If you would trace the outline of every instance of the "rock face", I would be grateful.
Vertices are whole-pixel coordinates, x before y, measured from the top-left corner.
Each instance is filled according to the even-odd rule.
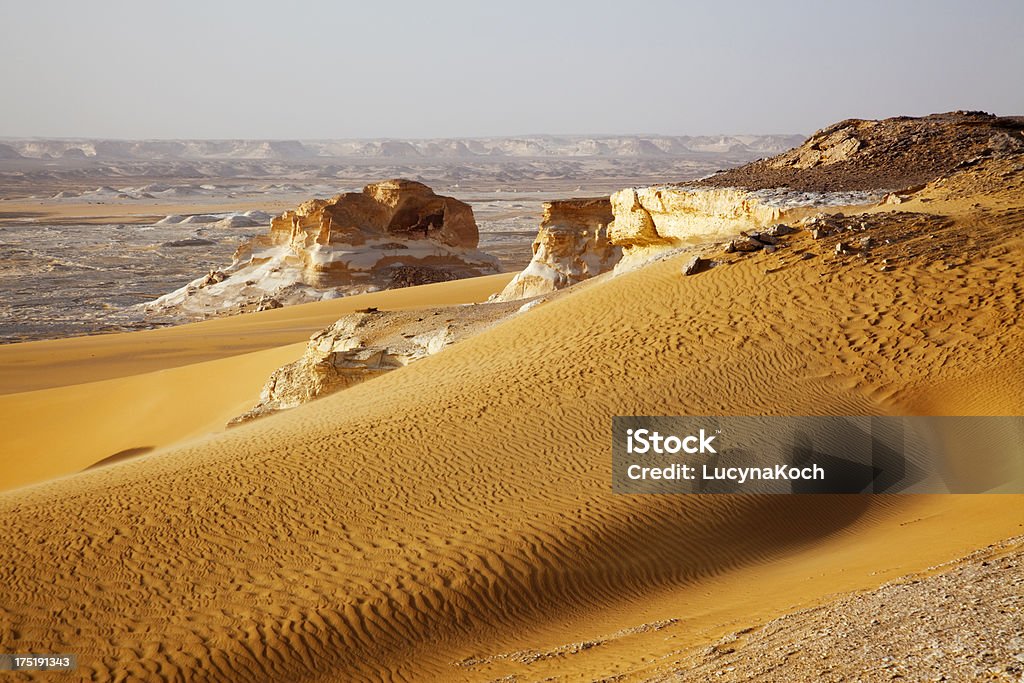
[[[533,244],[533,256],[528,267],[515,277],[496,298],[500,302],[537,296],[561,289],[612,269],[621,256],[621,250],[608,241],[607,230],[613,216],[609,197],[559,200],[545,203],[543,216],[538,234]]]
[[[800,169],[806,169],[818,166],[826,166],[851,159],[862,145],[861,139],[857,136],[858,131],[856,125],[848,125],[817,134],[809,141],[803,145],[772,160],[770,165],[774,168],[790,167]]]
[[[428,187],[416,181],[397,179],[367,185],[362,191],[343,194],[327,200],[314,199],[273,219],[269,232],[239,246],[231,266],[222,270],[227,277],[215,283],[203,277],[146,305],[148,309],[206,315],[243,308],[265,296],[286,305],[391,288],[497,273],[498,259],[477,250],[478,232],[471,206],[450,197],[437,195]]]
[[[452,343],[477,333],[516,313],[520,306],[519,302],[506,303],[490,303],[409,311],[381,311],[370,309],[345,316],[329,327],[313,335],[301,359],[277,369],[264,386],[257,406],[230,422],[236,424],[279,411],[295,407],[319,397],[344,389],[436,353]]]
[[[807,215],[818,207],[832,203],[854,203],[864,200],[856,196],[795,194],[783,192],[754,192],[731,188],[710,188],[686,186],[660,186],[644,188],[628,188],[615,193],[610,197],[615,219],[608,231],[609,241],[625,250],[618,270],[631,268],[663,253],[730,239],[742,232],[759,231],[784,220]]]

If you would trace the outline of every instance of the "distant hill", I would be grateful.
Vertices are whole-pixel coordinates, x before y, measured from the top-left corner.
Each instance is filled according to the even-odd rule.
[[[774,155],[801,144],[805,138],[801,135],[646,136],[640,135],[578,136],[532,135],[512,137],[433,139],[320,140],[316,141],[279,140],[114,140],[75,138],[59,139],[9,139],[0,145],[0,159],[93,159],[97,161],[135,160],[183,160],[252,159],[290,161],[322,158],[414,158],[469,159],[480,157],[623,157],[640,158],[726,154]]]

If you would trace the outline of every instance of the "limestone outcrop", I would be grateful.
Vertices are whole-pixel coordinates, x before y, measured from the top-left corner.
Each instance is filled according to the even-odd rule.
[[[455,342],[473,335],[517,313],[521,306],[520,302],[512,302],[398,311],[383,311],[368,309],[342,317],[336,323],[312,336],[301,359],[275,370],[262,390],[258,405],[248,412],[232,420],[230,424],[237,424],[265,415],[291,408],[373,378],[438,352]]]
[[[624,256],[618,268],[629,268],[667,251],[754,234],[780,222],[796,222],[828,207],[865,206],[886,198],[887,203],[898,203],[927,184],[988,159],[1015,158],[1024,148],[1024,117],[999,117],[981,112],[958,111],[921,117],[897,117],[881,120],[847,119],[820,130],[802,144],[782,154],[709,176],[689,184],[624,189],[611,196],[615,220],[607,232],[612,243],[623,247]],[[747,240],[735,239],[733,247],[739,251],[761,249]]]
[[[759,230],[806,211],[799,198],[790,198],[766,192],[752,192],[731,188],[705,188],[682,186],[658,186],[643,188],[626,188],[610,196],[615,219],[607,232],[611,243],[623,247],[624,254],[620,268],[632,267],[662,253],[730,239],[741,232]]]
[[[607,232],[613,216],[609,197],[595,198],[579,198],[546,202],[538,234],[533,244],[533,256],[529,265],[511,281],[496,298],[499,302],[538,296],[569,286],[612,269],[621,256],[621,249],[609,242]]]
[[[253,302],[269,297],[285,305],[307,302],[372,291],[496,273],[499,269],[497,258],[477,250],[479,232],[470,206],[456,199],[435,194],[428,186],[414,181],[398,179],[367,185],[361,192],[344,193],[331,199],[313,199],[273,219],[269,232],[240,245],[230,266],[220,270],[225,276],[214,283],[205,276],[146,305],[149,310],[204,315],[248,309]]]

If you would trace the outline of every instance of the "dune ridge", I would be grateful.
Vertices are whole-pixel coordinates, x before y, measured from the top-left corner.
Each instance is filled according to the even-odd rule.
[[[500,274],[465,280],[406,288],[398,292],[379,292],[249,314],[235,319],[215,319],[187,325],[128,333],[108,334],[29,342],[0,346],[4,372],[0,379],[0,395],[102,380],[161,370],[305,341],[312,333],[361,308],[375,306],[397,310],[413,309],[441,303],[455,305],[483,300],[512,278],[513,274]]]

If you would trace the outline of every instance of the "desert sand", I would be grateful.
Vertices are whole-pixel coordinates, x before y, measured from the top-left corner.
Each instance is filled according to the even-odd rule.
[[[0,650],[76,652],[82,674],[100,679],[348,680],[642,680],[671,676],[688,666],[688,654],[738,632],[949,561],[1023,532],[1024,507],[1019,496],[624,496],[611,494],[610,421],[612,415],[1022,414],[1024,357],[1019,306],[1024,219],[1020,167],[1001,166],[915,191],[899,204],[860,209],[866,216],[889,215],[872,234],[882,244],[870,259],[841,255],[836,237],[816,240],[803,231],[783,251],[734,255],[706,273],[684,278],[685,253],[621,275],[588,282],[423,360],[297,408],[225,430],[217,425],[251,405],[266,373],[301,354],[303,339],[346,312],[368,306],[389,309],[480,301],[503,288],[512,275],[425,286],[139,333],[21,344],[1,348],[6,487],[51,479],[0,494],[7,541],[0,549]],[[155,450],[89,470],[117,453]]]
[[[301,355],[307,337],[346,314],[369,306],[399,310],[417,308],[441,301],[452,306],[482,300],[513,277],[509,274],[369,294],[174,327],[131,333],[89,336],[0,346],[0,362],[5,370],[0,381],[0,408],[5,424],[0,439],[3,468],[0,490],[79,471],[122,452],[146,452],[191,436],[222,430],[228,420],[252,407],[261,386],[271,371]],[[48,428],[55,418],[65,427],[58,431]]]

